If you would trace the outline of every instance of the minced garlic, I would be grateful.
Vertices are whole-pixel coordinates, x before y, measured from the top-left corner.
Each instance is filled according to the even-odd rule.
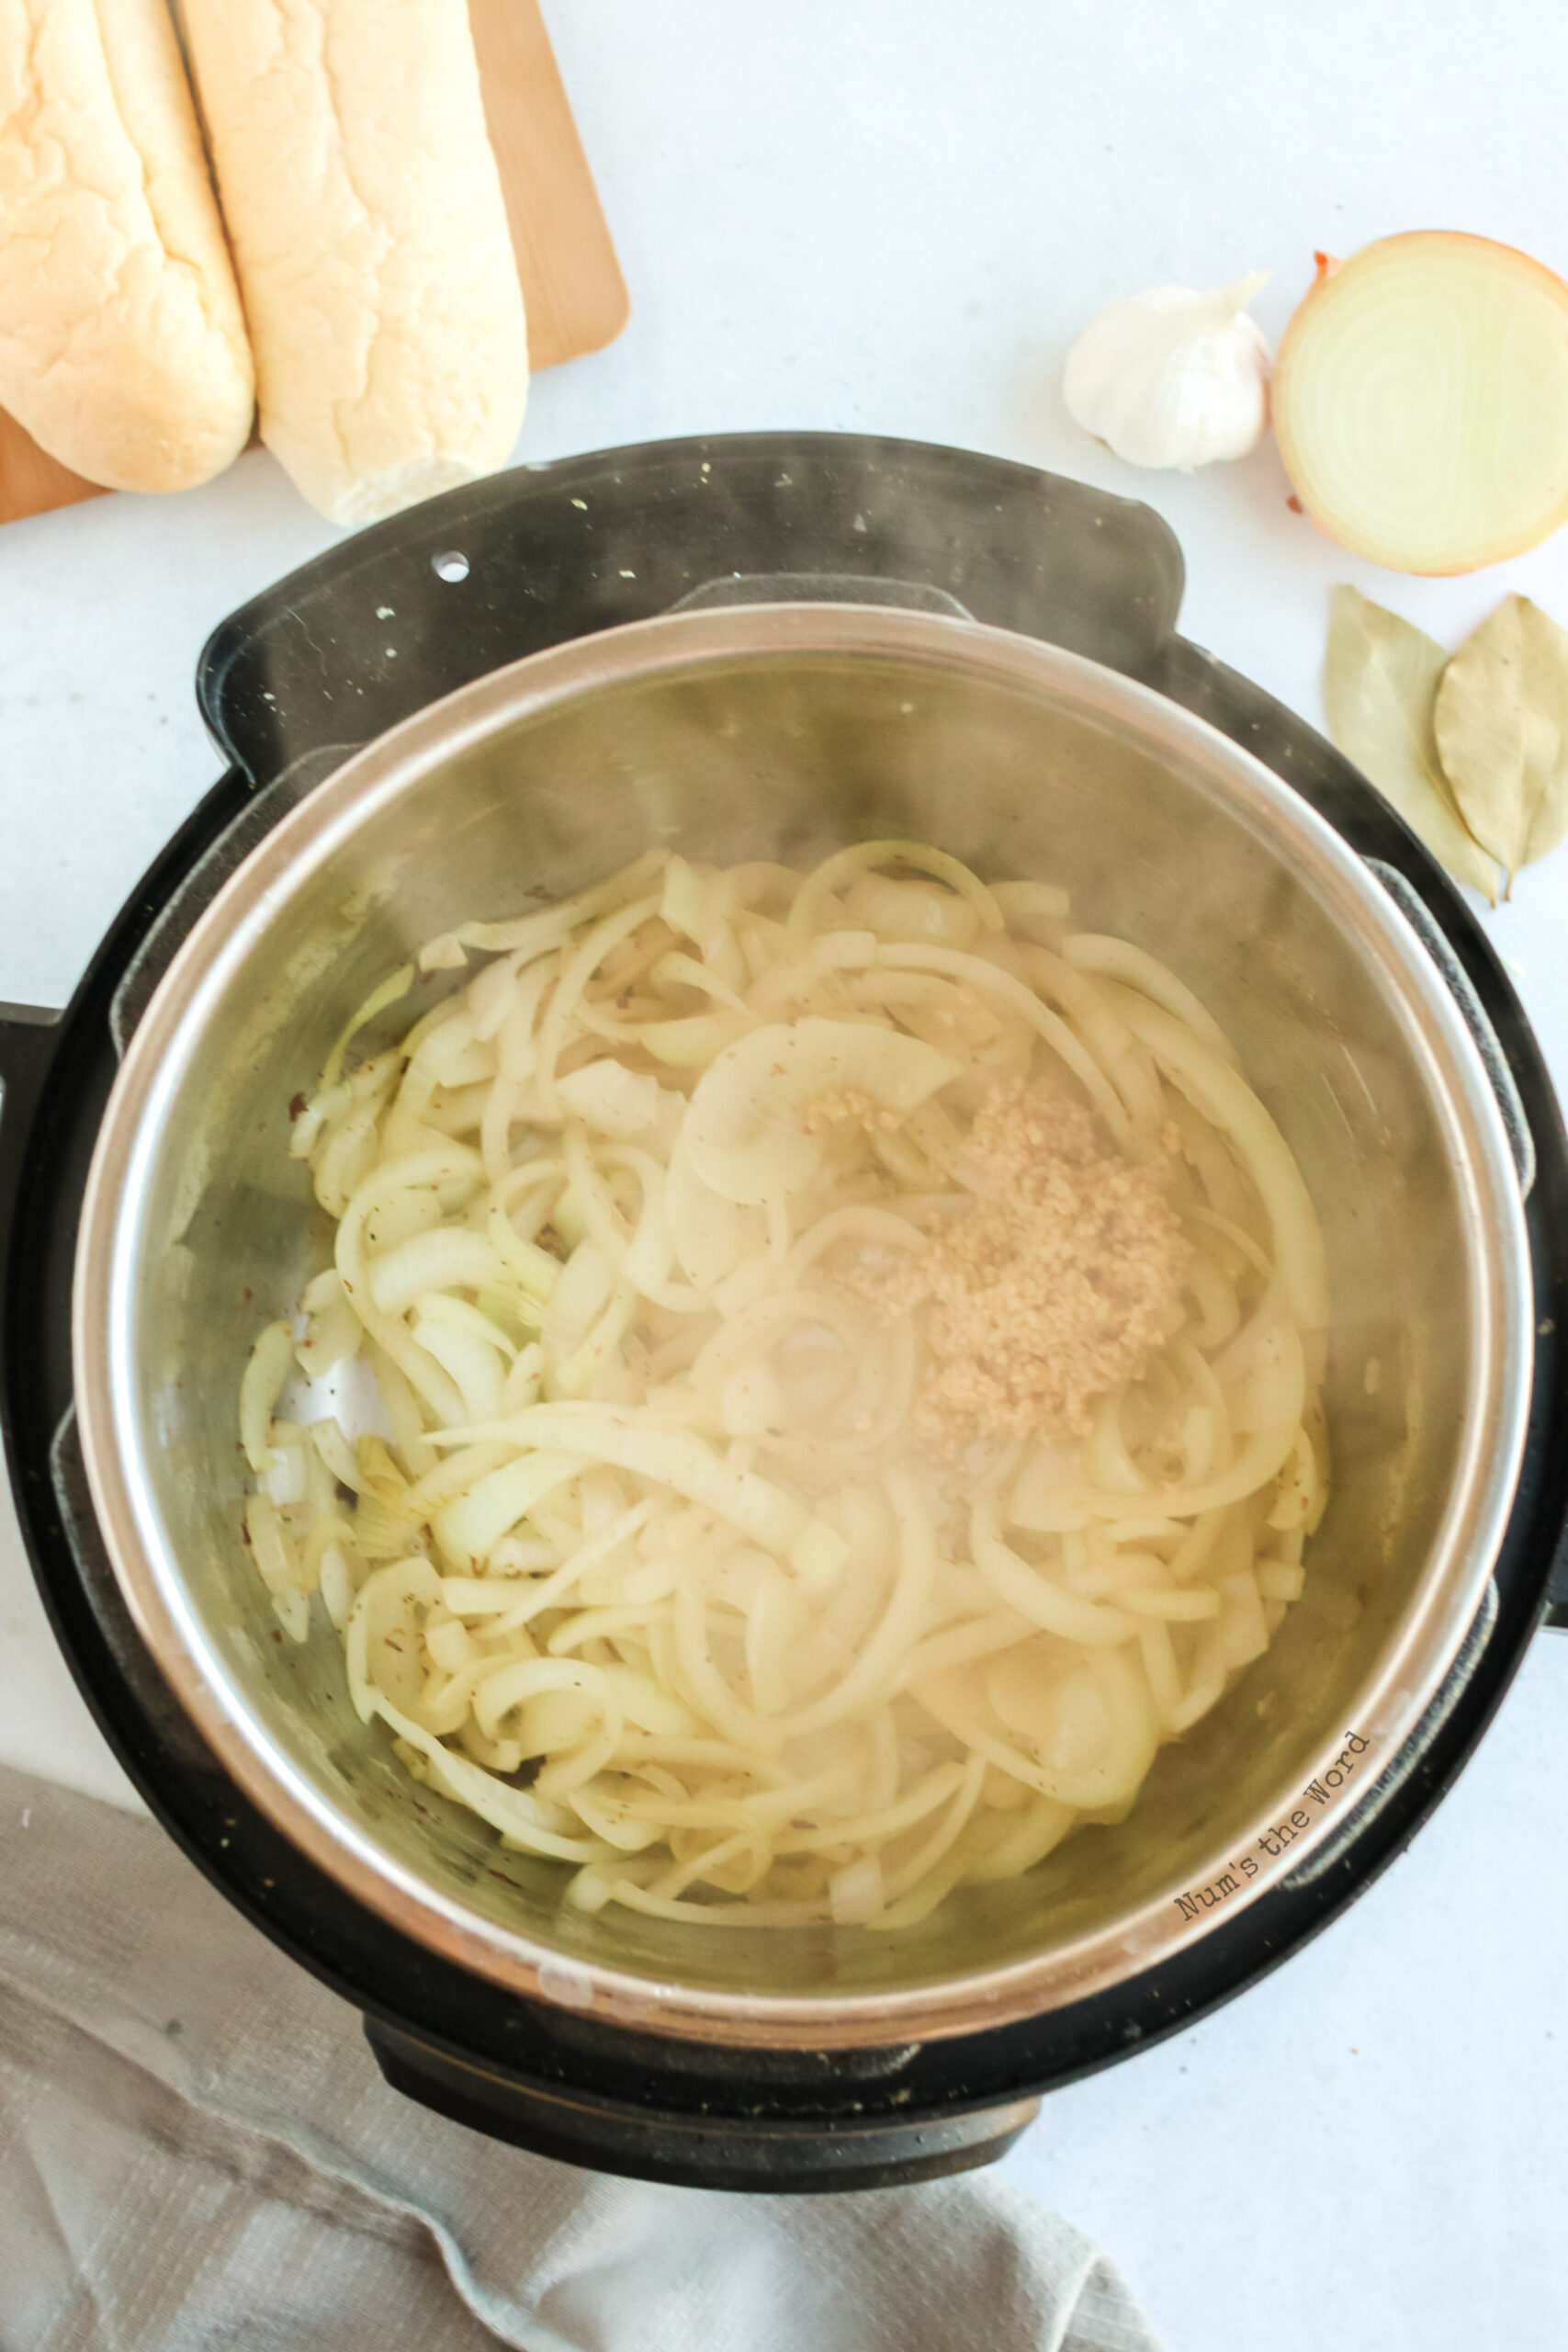
[[[1191,1251],[1165,1193],[1160,1169],[1130,1161],[1103,1134],[1088,1108],[1021,1080],[996,1086],[974,1121],[966,1148],[995,1203],[935,1232],[924,1251],[873,1278],[869,1286],[886,1311],[899,1314],[928,1301],[926,1370],[915,1416],[925,1436],[949,1440],[984,1432],[1084,1431],[1094,1399],[1144,1374],[1150,1354],[1178,1326],[1179,1291]]]

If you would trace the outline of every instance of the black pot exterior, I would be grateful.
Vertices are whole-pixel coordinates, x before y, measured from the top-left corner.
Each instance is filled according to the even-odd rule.
[[[800,2189],[886,2186],[991,2160],[1024,2128],[1038,2097],[1187,2025],[1264,1974],[1339,1912],[1407,1842],[1464,1764],[1548,1604],[1568,1620],[1568,1552],[1552,1575],[1568,1514],[1562,1335],[1568,1329],[1568,1146],[1540,1052],[1496,957],[1452,884],[1354,769],[1282,707],[1175,633],[1181,558],[1150,511],[1020,467],[956,451],[826,435],[745,435],[614,451],[499,478],[363,533],[259,598],[214,633],[198,680],[203,710],[234,764],[184,826],[122,911],[61,1020],[0,1007],[0,1409],[22,1524],[52,1624],[101,1728],[152,1810],[207,1875],[272,1939],[366,2013],[372,2050],[394,2086],[474,2127],[570,2162],[691,2185]],[[361,742],[460,683],[549,644],[665,609],[716,577],[783,571],[905,581],[955,600],[977,618],[1068,646],[1164,692],[1274,767],[1363,854],[1395,868],[1441,929],[1501,1046],[1529,1129],[1537,1172],[1527,1212],[1539,1310],[1534,1397],[1526,1464],[1486,1605],[1418,1733],[1309,1864],[1158,1970],[1046,2016],[953,2041],[872,2052],[742,2053],[642,2035],[524,2002],[400,1939],[301,1856],[227,1781],[172,1698],[128,1613],[85,1497],[72,1419],[69,1306],[77,1216],[93,1145],[126,1035],[177,942],[226,873],[281,813]],[[400,660],[389,662],[373,614],[397,613]],[[436,562],[457,549],[468,560],[460,582]]]

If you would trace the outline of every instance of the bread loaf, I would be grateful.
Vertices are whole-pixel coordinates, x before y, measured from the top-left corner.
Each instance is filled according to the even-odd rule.
[[[261,435],[312,504],[339,524],[361,524],[497,469],[511,454],[522,423],[528,377],[524,309],[497,168],[489,141],[465,0],[184,0],[181,17],[255,353]]]
[[[0,0],[0,403],[53,456],[94,481],[118,489],[168,492],[201,483],[232,461],[249,436],[254,384],[241,306],[180,52],[164,0]]]

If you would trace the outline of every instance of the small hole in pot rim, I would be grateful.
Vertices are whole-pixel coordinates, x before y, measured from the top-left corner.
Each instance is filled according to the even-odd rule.
[[[436,553],[432,559],[432,568],[443,582],[458,582],[468,578],[470,571],[469,559],[461,550],[446,550]]]

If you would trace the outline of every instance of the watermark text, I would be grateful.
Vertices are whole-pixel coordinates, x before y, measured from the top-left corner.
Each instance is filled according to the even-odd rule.
[[[1348,1731],[1344,1748],[1320,1777],[1310,1781],[1303,1793],[1303,1803],[1263,1831],[1257,1843],[1259,1853],[1274,1860],[1311,1826],[1315,1812],[1331,1804],[1370,1746],[1365,1736]],[[1238,1892],[1249,1881],[1258,1877],[1260,1865],[1250,1850],[1235,1860],[1211,1882],[1173,1898],[1183,1920],[1196,1919]]]

